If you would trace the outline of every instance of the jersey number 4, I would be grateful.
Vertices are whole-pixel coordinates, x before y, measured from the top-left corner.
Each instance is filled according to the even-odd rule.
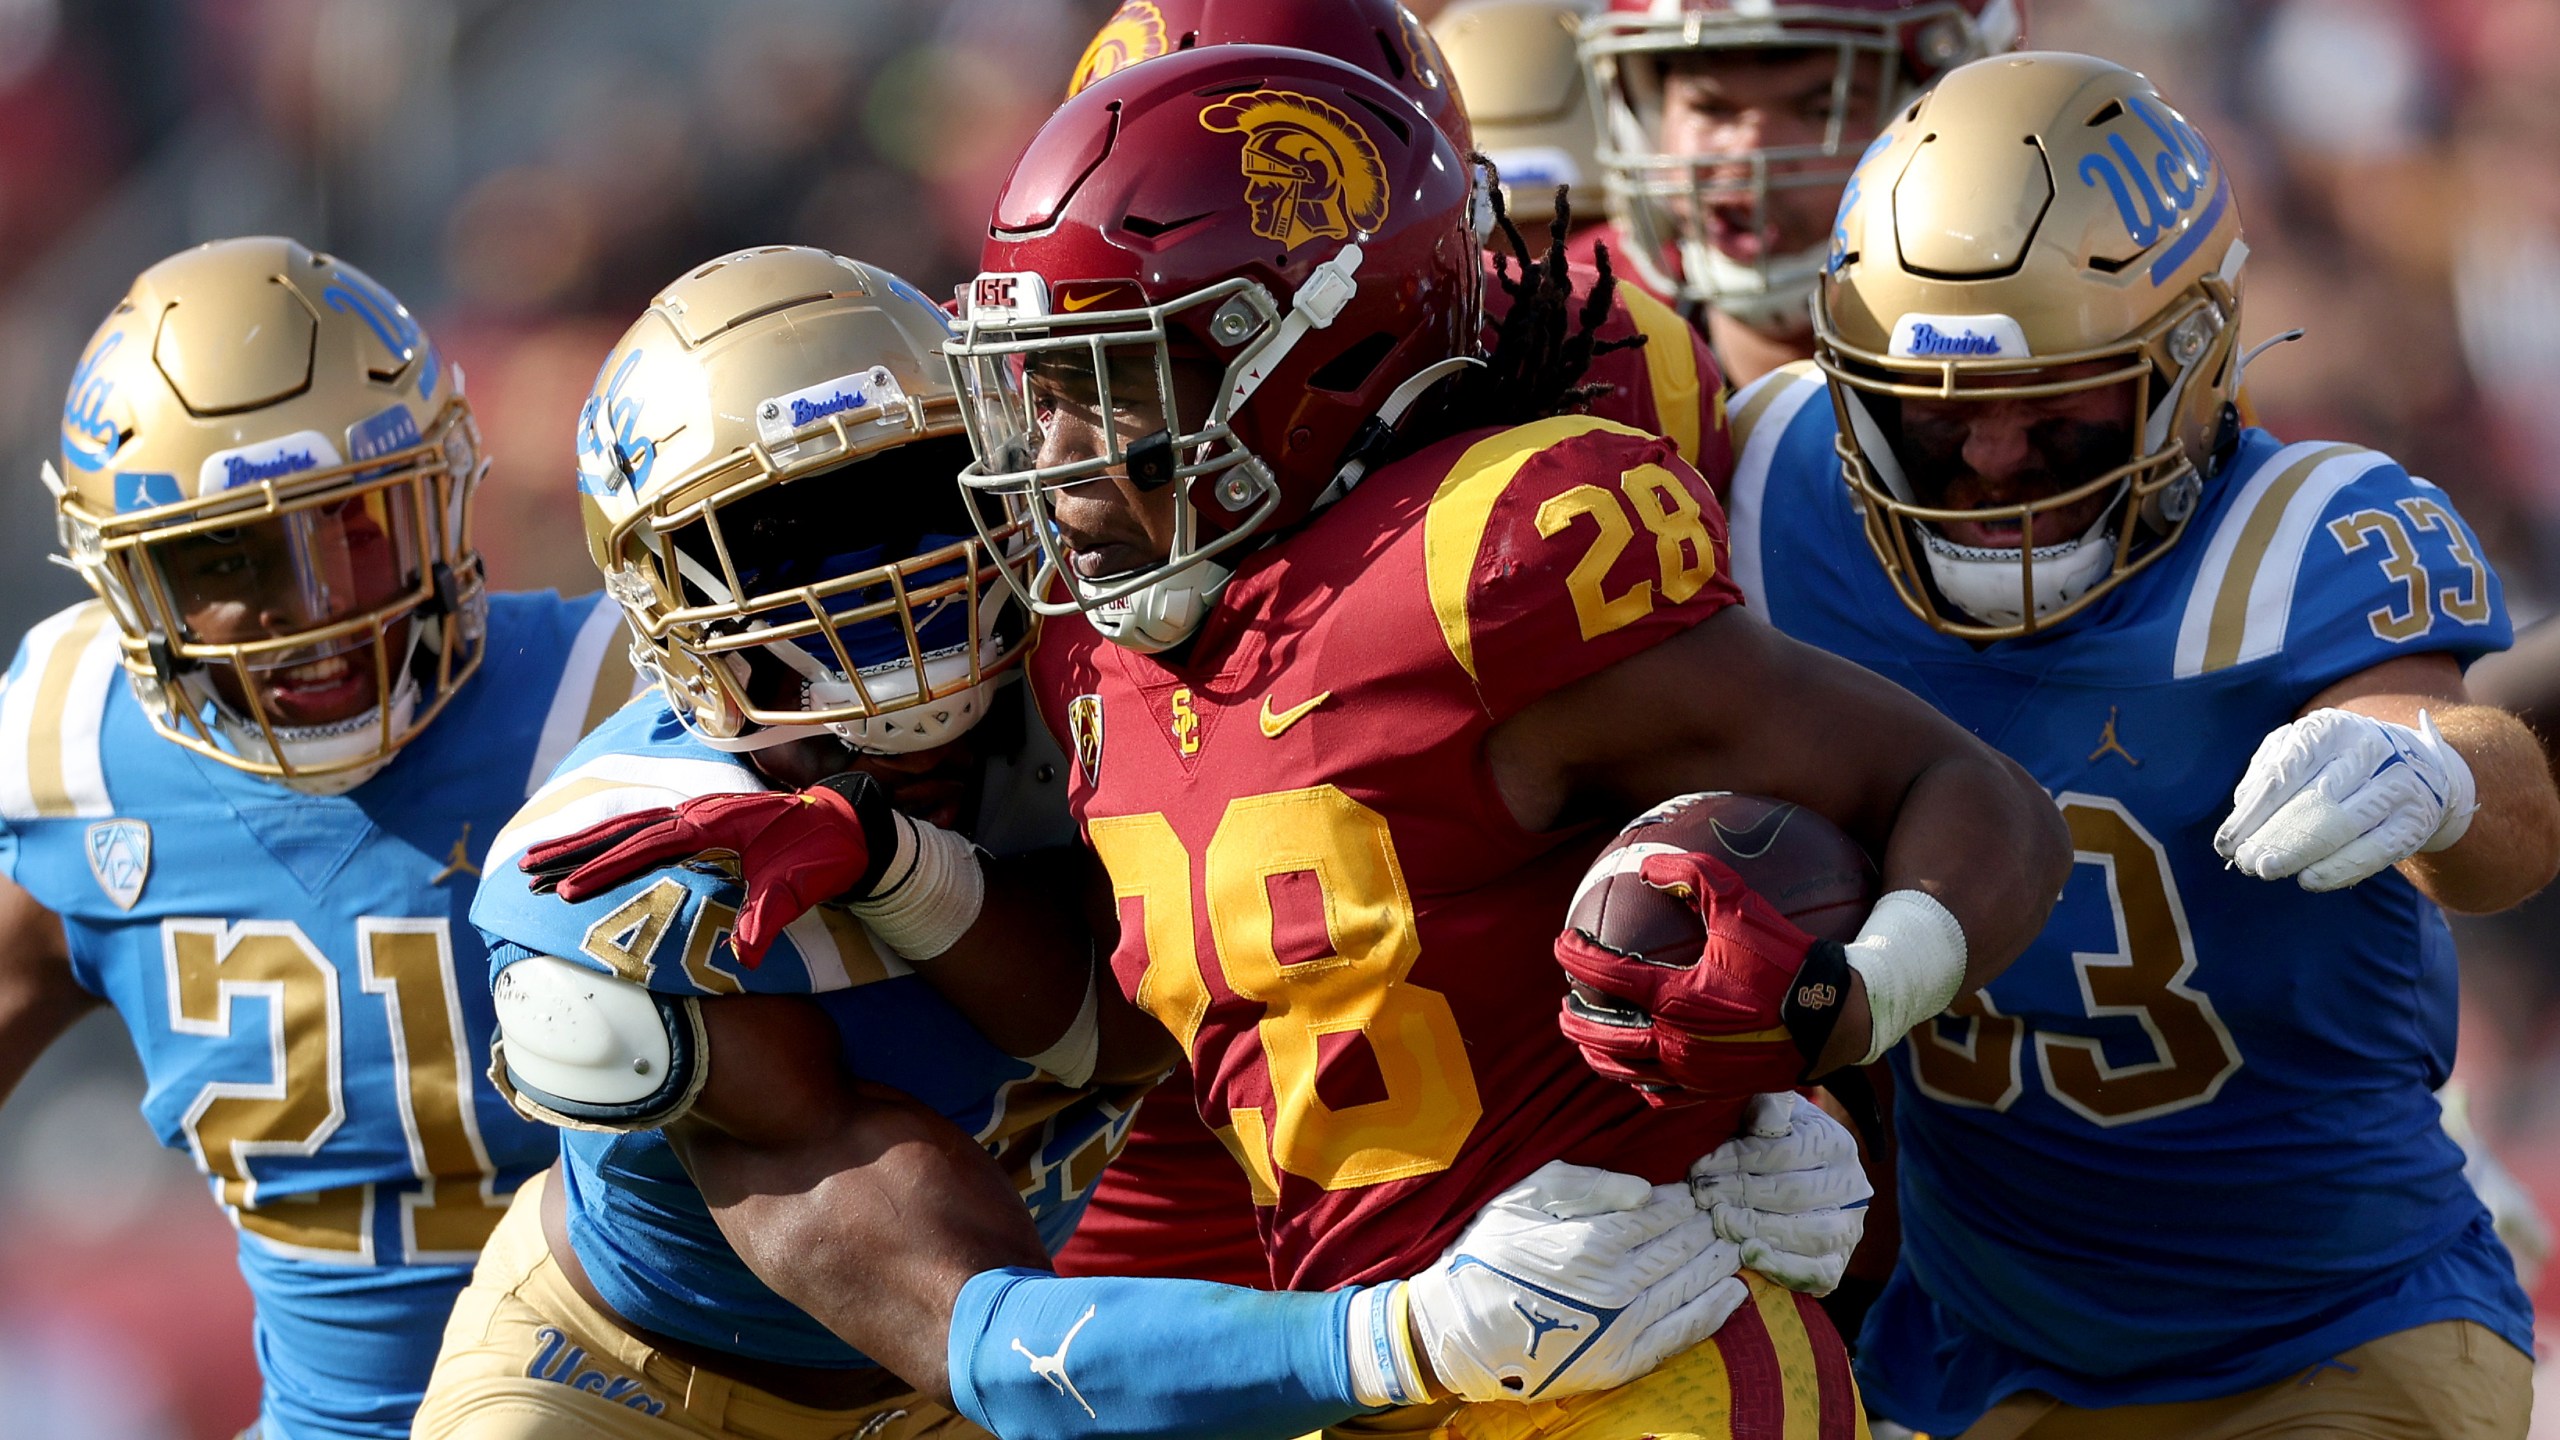
[[[374,1263],[372,1184],[277,1197],[262,1196],[252,1161],[318,1155],[346,1118],[338,967],[291,922],[170,919],[162,927],[171,1030],[181,1035],[231,1038],[237,997],[261,998],[273,1078],[264,1082],[217,1081],[203,1087],[181,1121],[199,1166],[218,1181],[221,1199],[241,1228],[291,1252],[358,1263]],[[446,919],[362,918],[356,923],[361,989],[383,997],[401,1115],[418,1189],[400,1197],[405,1258],[410,1263],[466,1263],[476,1255],[506,1207],[472,1111],[473,1077]]]
[[[2114,799],[2067,792],[2057,797],[2072,836],[2078,863],[2099,866],[2104,873],[2119,946],[2114,953],[2077,953],[2073,958],[2086,1012],[2092,1017],[2131,1016],[2139,1022],[2154,1058],[2122,1066],[2110,1064],[2097,1038],[2036,1032],[2033,1047],[2045,1089],[2055,1100],[2100,1127],[2161,1117],[2210,1101],[2242,1060],[2209,998],[2188,983],[2196,964],[2189,928],[2162,846]],[[1923,1092],[1945,1103],[2004,1112],[2022,1094],[2026,1023],[1999,1013],[1985,993],[1975,992],[1911,1034],[1914,1081]]]
[[[1270,1118],[1258,1107],[1236,1108],[1222,1136],[1243,1162],[1260,1205],[1277,1199],[1277,1169],[1335,1191],[1440,1171],[1453,1162],[1483,1111],[1464,1044],[1447,997],[1407,978],[1420,955],[1416,915],[1384,817],[1331,784],[1232,800],[1205,850],[1202,879],[1218,963],[1229,990],[1268,1007],[1257,1032],[1274,1104]],[[1141,900],[1148,964],[1136,999],[1172,1031],[1189,1054],[1209,1005],[1195,931],[1192,858],[1164,814],[1148,813],[1094,819],[1088,829],[1120,900]],[[1387,1093],[1383,1099],[1334,1109],[1317,1092],[1323,1041],[1355,1032],[1369,1044]],[[1274,888],[1312,882],[1331,953],[1284,965],[1276,950]]]

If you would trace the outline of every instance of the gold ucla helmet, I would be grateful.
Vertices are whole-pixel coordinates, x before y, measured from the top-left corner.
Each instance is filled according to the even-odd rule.
[[[1596,130],[1576,50],[1577,26],[1593,5],[1587,0],[1460,0],[1434,20],[1431,27],[1472,122],[1476,147],[1492,159],[1507,195],[1547,196],[1559,185],[1571,187],[1577,210],[1600,219]]]
[[[470,498],[486,467],[460,381],[398,300],[353,267],[285,238],[212,241],[144,270],[89,342],[68,389],[57,461],[44,467],[69,562],[104,601],[120,633],[122,659],[154,728],[168,738],[230,766],[313,793],[339,793],[374,774],[440,711],[481,660],[486,608],[481,562],[468,537]]]
[[[1799,332],[1824,259],[1823,225],[1862,148],[1914,95],[1962,62],[2016,48],[2024,32],[2019,0],[1608,0],[1583,26],[1580,51],[1598,129],[1598,153],[1611,211],[1626,230],[1625,259],[1656,293],[1713,308],[1763,331]],[[1710,152],[1680,153],[1665,143],[1664,124],[1671,75],[1693,65],[1758,67],[1798,57],[1829,61],[1817,108],[1803,134]]]
[[[634,654],[699,737],[720,749],[743,751],[830,732],[858,750],[904,754],[953,739],[985,714],[996,679],[1021,655],[1029,629],[989,550],[1023,541],[1019,527],[991,520],[984,541],[954,478],[969,459],[958,399],[938,350],[949,331],[943,311],[894,274],[820,250],[779,246],[740,251],[703,264],[663,289],[605,360],[577,425],[578,478],[589,549],[635,634]]]
[[[1830,381],[1845,475],[1863,508],[1867,536],[1907,606],[1937,629],[1979,640],[2014,636],[2059,623],[2157,559],[2179,538],[2237,428],[2239,275],[2247,250],[2226,170],[2206,140],[2138,73],[2081,54],[2023,53],[1962,66],[1904,111],[1862,159],[1845,195],[1815,311],[1816,359]],[[2132,389],[2130,453],[2061,493],[1990,509],[1942,509],[1902,430],[1902,405],[1911,398],[1975,403],[2044,398],[2116,386]],[[1952,521],[2018,526],[2017,548],[1961,546],[1941,530]],[[2096,521],[2071,539],[2036,545],[2038,517],[2070,514],[2104,496]]]

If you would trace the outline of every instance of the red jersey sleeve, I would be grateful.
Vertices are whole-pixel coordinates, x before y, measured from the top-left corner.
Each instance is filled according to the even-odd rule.
[[[1725,516],[1702,478],[1665,439],[1594,417],[1569,415],[1484,435],[1455,455],[1431,499],[1424,523],[1424,569],[1431,607],[1449,651],[1496,724],[1545,695],[1675,635],[1741,598],[1729,576]]]

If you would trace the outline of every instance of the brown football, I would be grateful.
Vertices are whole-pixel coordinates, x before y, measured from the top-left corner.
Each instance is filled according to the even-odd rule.
[[[1710,854],[1733,868],[1749,887],[1814,937],[1844,942],[1853,939],[1878,893],[1878,871],[1860,846],[1827,818],[1787,801],[1725,792],[1703,792],[1667,800],[1627,825],[1596,858],[1577,888],[1567,924],[1618,953],[1665,965],[1693,964],[1703,946],[1704,930],[1689,905],[1644,883],[1638,871],[1645,856],[1673,850]]]

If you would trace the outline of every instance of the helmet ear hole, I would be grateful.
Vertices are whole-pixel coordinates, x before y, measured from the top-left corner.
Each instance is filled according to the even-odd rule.
[[[1395,346],[1397,336],[1382,331],[1374,333],[1339,353],[1311,374],[1307,382],[1311,388],[1341,393],[1356,392]]]

